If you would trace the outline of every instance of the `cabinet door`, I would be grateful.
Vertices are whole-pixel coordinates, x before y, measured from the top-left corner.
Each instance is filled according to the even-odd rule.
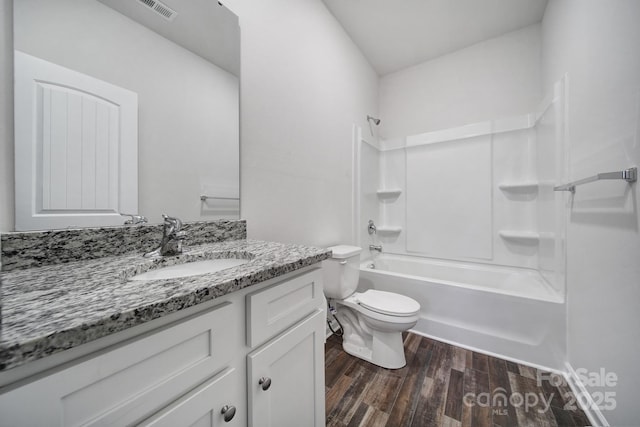
[[[229,303],[223,303],[211,309],[175,323],[161,330],[139,338],[40,379],[0,395],[0,426],[89,426],[93,427],[129,425],[157,411],[229,365],[240,340],[228,325],[229,319],[237,319],[240,313],[239,306]]]
[[[228,425],[233,426],[241,426],[244,412],[244,399],[240,392],[240,380],[235,369],[228,368],[196,388],[148,419],[138,425],[145,427],[173,427],[177,426],[202,427],[208,427]]]
[[[249,425],[257,427],[305,427],[325,425],[324,402],[324,317],[321,309],[316,312],[263,346],[248,355],[248,377]]]

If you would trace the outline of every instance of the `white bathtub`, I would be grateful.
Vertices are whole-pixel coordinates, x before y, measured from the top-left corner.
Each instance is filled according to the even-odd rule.
[[[475,350],[513,360],[546,368],[559,370],[564,368],[565,332],[555,326],[564,323],[565,312],[563,295],[555,290],[534,270],[490,266],[479,264],[438,261],[415,257],[383,254],[373,260],[361,263],[360,290],[375,289],[399,293],[417,300],[421,306],[421,317],[413,332]]]

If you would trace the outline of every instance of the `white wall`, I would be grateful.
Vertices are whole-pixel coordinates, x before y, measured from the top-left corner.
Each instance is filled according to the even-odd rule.
[[[228,185],[237,188],[239,176],[238,168],[239,108],[238,78],[96,1],[70,0],[52,2],[45,0],[22,0],[15,5],[16,19],[15,47],[30,54],[136,92],[139,98],[139,212],[149,218],[150,222],[160,222],[162,213],[177,216],[184,220],[212,219],[218,217],[218,212],[203,209],[199,196],[205,186]]]
[[[12,0],[0,0],[0,232],[12,230],[14,226],[14,173],[13,162],[14,158],[13,149],[13,49]]]
[[[536,108],[541,98],[540,77],[540,25],[536,24],[423,63],[382,77],[380,81],[380,99],[381,137],[388,138],[417,134],[478,122],[528,113]]]
[[[347,35],[320,0],[237,0],[228,4],[240,18],[242,47],[241,98],[241,182],[242,216],[247,220],[249,237],[253,238],[324,246],[339,243],[349,243],[352,238],[352,124],[357,124],[367,131],[366,114],[377,115],[377,75]]]
[[[640,220],[638,201],[640,193],[637,183],[631,186],[621,181],[592,184],[578,187],[571,206],[567,235],[568,325],[568,347],[569,361],[574,368],[584,368],[597,373],[601,367],[617,374],[619,380],[617,386],[607,390],[615,392],[616,410],[603,412],[610,425],[637,425],[639,418],[637,395],[640,373],[638,358],[640,351],[640,312],[637,305],[640,300]],[[568,116],[571,178],[579,178],[640,164],[640,6],[638,0],[551,0],[548,5],[542,25],[544,77],[546,87],[568,72]],[[603,392],[602,388],[590,387],[590,392]]]
[[[367,130],[366,114],[377,114],[377,75],[343,30],[319,0],[280,0],[258,1],[231,0],[224,3],[239,15],[242,34],[242,115],[241,176],[242,217],[248,219],[249,237],[323,245],[351,241],[351,140],[353,122]],[[13,212],[13,194],[7,200]],[[9,229],[13,228],[13,218],[7,221]],[[141,151],[141,158],[152,155]],[[160,208],[148,207],[153,213]],[[5,188],[12,189],[13,183]]]

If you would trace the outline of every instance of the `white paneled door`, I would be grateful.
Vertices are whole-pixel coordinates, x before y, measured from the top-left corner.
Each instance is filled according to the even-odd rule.
[[[15,134],[16,230],[28,230],[111,225],[123,224],[120,212],[137,213],[138,199],[137,171],[138,105],[137,94],[128,90],[15,50]]]

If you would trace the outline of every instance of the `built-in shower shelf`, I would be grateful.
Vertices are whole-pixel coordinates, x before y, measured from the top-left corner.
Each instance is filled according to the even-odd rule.
[[[393,188],[389,189],[381,189],[377,190],[377,196],[382,199],[386,199],[397,198],[402,193],[402,189],[398,188]]]
[[[523,182],[506,182],[499,184],[499,188],[503,191],[509,192],[526,193],[532,193],[538,191],[539,183],[532,181],[525,181]]]
[[[540,232],[539,235],[539,240],[554,240],[556,236],[555,233],[551,232]]]
[[[402,227],[398,226],[378,226],[377,228],[377,232],[381,234],[398,234],[402,231]]]
[[[541,238],[540,233],[532,231],[510,230],[499,230],[499,236],[506,240],[525,243],[531,244],[539,242],[540,238]]]

